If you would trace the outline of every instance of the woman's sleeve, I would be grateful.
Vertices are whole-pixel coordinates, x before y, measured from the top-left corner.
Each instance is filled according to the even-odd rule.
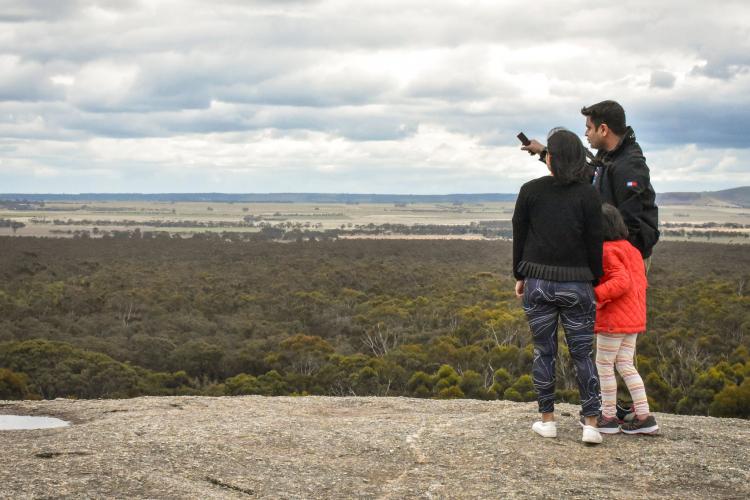
[[[601,199],[597,191],[593,187],[589,186],[591,190],[584,197],[584,237],[589,267],[595,279],[599,278],[603,275],[602,264],[602,251],[603,243],[602,220],[601,208],[602,204]]]
[[[523,250],[528,232],[528,213],[526,203],[526,185],[524,185],[519,192],[512,218],[513,234],[513,273],[516,279],[522,279],[525,277],[519,274],[517,269],[519,264],[523,258]]]

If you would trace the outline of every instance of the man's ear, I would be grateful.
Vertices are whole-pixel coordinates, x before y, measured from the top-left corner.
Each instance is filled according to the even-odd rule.
[[[607,125],[606,123],[602,123],[599,128],[600,129],[599,131],[601,136],[606,137],[608,134],[610,130]]]

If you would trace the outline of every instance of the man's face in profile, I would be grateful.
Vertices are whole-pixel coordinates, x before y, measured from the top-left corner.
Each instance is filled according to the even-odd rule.
[[[592,148],[597,149],[602,149],[604,143],[604,139],[601,133],[603,127],[601,126],[597,128],[591,119],[588,115],[586,118],[586,128],[585,135],[588,141]]]

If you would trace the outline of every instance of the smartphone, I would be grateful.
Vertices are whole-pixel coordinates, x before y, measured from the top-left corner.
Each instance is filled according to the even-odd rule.
[[[524,146],[528,146],[530,143],[530,141],[523,132],[519,132],[521,133],[517,134],[517,137],[521,142]]]

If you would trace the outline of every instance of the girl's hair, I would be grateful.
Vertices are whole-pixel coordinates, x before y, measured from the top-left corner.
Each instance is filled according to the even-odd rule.
[[[568,184],[585,181],[587,176],[587,169],[585,149],[577,135],[567,129],[557,128],[551,131],[548,138],[548,151],[551,156],[550,159],[551,171],[557,181],[563,184]]]
[[[604,241],[612,241],[626,239],[629,234],[628,229],[618,209],[612,205],[605,202],[602,206],[602,223],[603,237]]]

